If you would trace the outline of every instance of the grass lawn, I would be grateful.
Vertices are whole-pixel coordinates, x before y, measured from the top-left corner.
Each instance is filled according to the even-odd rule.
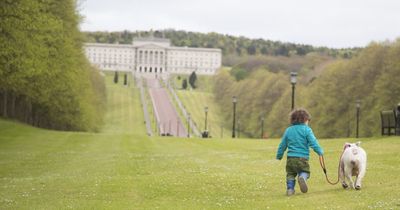
[[[196,91],[200,91],[205,92],[212,93],[213,86],[214,82],[214,76],[204,75],[196,75],[197,77],[196,84]],[[182,89],[182,83],[185,78],[187,81],[188,89],[192,88],[191,87],[189,83],[189,80],[190,74],[175,74],[171,75],[170,81],[175,88],[178,89]]]
[[[278,139],[264,140],[198,139],[146,137],[138,92],[133,86],[128,88],[108,82],[108,109],[106,117],[106,124],[101,133],[62,132],[43,130],[0,119],[0,209],[198,209],[400,209],[400,183],[397,178],[400,173],[400,137],[372,138],[362,139],[362,145],[368,153],[368,167],[362,190],[343,190],[339,185],[333,186],[326,183],[315,153],[311,154],[311,178],[309,182],[309,193],[302,195],[296,185],[296,196],[285,197],[285,162],[274,160]],[[334,139],[319,141],[325,150],[326,162],[331,179],[336,179],[336,167],[343,143],[354,139]]]
[[[178,96],[191,116],[200,131],[204,131],[205,127],[205,113],[204,109],[207,105],[208,109],[207,120],[207,128],[209,132],[212,137],[221,137],[221,124],[223,120],[218,107],[213,100],[213,96],[211,93],[196,91],[181,90],[177,90],[176,92]],[[223,127],[222,136],[230,136],[232,130]]]

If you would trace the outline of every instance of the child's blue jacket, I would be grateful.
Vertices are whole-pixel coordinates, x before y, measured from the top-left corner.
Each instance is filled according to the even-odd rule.
[[[309,159],[309,146],[319,155],[323,155],[323,150],[318,143],[316,138],[313,133],[312,129],[307,125],[303,123],[298,124],[293,124],[286,129],[278,148],[277,152],[276,159],[281,160],[286,149],[288,149],[287,157],[299,157]]]

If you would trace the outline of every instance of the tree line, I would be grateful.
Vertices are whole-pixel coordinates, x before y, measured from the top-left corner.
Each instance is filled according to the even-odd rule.
[[[126,31],[109,32],[105,31],[85,32],[86,42],[103,43],[110,43],[131,44],[134,37],[147,37],[152,36],[160,38],[164,37],[170,39],[173,45],[178,46],[213,48],[219,48],[222,50],[223,58],[223,64],[230,66],[236,64],[228,62],[245,56],[255,56],[259,55],[264,56],[291,56],[295,55],[302,56],[312,52],[339,58],[350,58],[358,53],[361,48],[334,49],[323,47],[316,47],[305,44],[299,44],[261,39],[252,39],[241,36],[237,37],[237,36],[226,35],[213,32],[209,33],[190,32],[181,30],[165,29],[166,30],[144,31]]]
[[[356,130],[356,101],[361,99],[359,136],[364,137],[380,135],[380,110],[392,110],[400,101],[400,40],[393,42],[373,43],[361,51],[359,55],[349,60],[345,59],[334,60],[328,63],[320,74],[315,74],[315,69],[310,71],[305,68],[298,68],[298,82],[295,87],[295,106],[307,108],[312,116],[311,124],[317,136],[322,138],[347,137],[354,137]],[[241,132],[251,137],[260,137],[261,127],[261,119],[265,118],[265,135],[271,137],[280,137],[289,123],[288,117],[291,110],[291,99],[292,87],[290,83],[288,71],[271,71],[268,66],[259,66],[254,70],[250,71],[248,75],[239,81],[232,72],[223,71],[218,74],[215,79],[214,89],[215,99],[221,108],[227,126],[231,126],[232,120],[232,96],[237,96],[238,100],[237,107],[237,120],[241,122]]]
[[[0,2],[0,113],[2,117],[14,119],[39,127],[62,130],[98,130],[102,120],[105,97],[105,88],[103,79],[97,70],[91,67],[83,52],[83,36],[78,27],[81,16],[76,12],[76,0],[66,0],[60,1],[56,0],[40,1],[20,0],[14,1],[6,0]]]

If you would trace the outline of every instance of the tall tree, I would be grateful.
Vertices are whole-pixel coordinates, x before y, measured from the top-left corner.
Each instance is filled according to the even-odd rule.
[[[399,60],[400,52],[400,40],[393,43],[374,43],[362,50],[358,56],[354,58],[331,61],[321,66],[324,69],[313,69],[315,62],[306,62],[298,66],[292,66],[300,69],[295,91],[296,107],[303,107],[309,110],[312,116],[311,126],[318,137],[322,138],[345,137],[355,136],[356,120],[356,100],[361,100],[360,137],[380,135],[380,120],[379,111],[393,109],[400,101],[400,73],[400,64]],[[289,122],[288,117],[290,110],[291,89],[287,70],[276,71],[276,67],[256,64],[250,62],[245,65],[238,66],[231,70],[231,74],[226,71],[222,71],[216,76],[214,90],[215,100],[221,109],[225,120],[232,120],[231,110],[232,96],[237,96],[238,100],[237,107],[237,113],[243,123],[240,131],[249,136],[259,136],[259,127],[257,123],[261,113],[265,113],[265,124],[270,125],[266,129],[270,136],[279,137],[287,126]],[[248,70],[248,76],[238,81],[234,79],[235,71],[240,67]],[[320,58],[307,55],[312,60]],[[282,65],[276,65],[290,70]]]
[[[196,87],[197,76],[195,72],[193,71],[189,77],[189,83],[194,90]]]
[[[127,74],[125,72],[124,77],[124,85],[127,85]]]
[[[188,86],[187,82],[187,79],[183,79],[182,82],[182,89],[187,89],[187,84]]]
[[[82,36],[78,26],[81,17],[76,13],[76,0],[58,1],[54,0],[44,1],[34,1],[23,0],[19,1],[0,1],[0,49],[0,99],[1,115],[19,120],[37,126],[65,130],[95,130],[101,120],[101,115],[98,114],[104,103],[102,98],[96,98],[105,96],[101,93],[104,84],[99,75],[90,65],[82,51]]]
[[[117,71],[115,71],[114,78],[114,82],[115,84],[118,83],[118,78],[119,76]]]

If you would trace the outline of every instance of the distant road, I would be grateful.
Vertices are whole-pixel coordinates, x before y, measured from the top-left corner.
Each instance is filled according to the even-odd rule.
[[[153,104],[156,117],[159,126],[157,130],[158,130],[161,135],[163,134],[165,135],[169,134],[173,136],[183,137],[187,137],[187,132],[185,127],[182,122],[181,122],[177,112],[170,99],[166,89],[162,87],[157,79],[147,78],[147,85],[149,89],[149,93],[151,97]]]

